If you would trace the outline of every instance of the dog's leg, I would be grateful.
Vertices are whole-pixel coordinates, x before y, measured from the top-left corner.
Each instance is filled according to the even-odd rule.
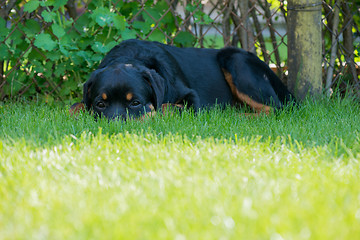
[[[273,108],[280,109],[286,104],[292,101],[293,97],[286,87],[266,63],[260,60],[256,55],[238,48],[226,48],[219,51],[217,55],[217,61],[221,69],[223,69],[224,76],[227,75],[226,81],[233,90],[233,94],[238,101],[243,102],[249,105],[257,111],[262,110],[264,112],[269,112],[269,105]],[[240,93],[239,95],[235,90],[236,88]],[[252,99],[250,101],[248,97]]]
[[[82,111],[85,111],[86,110],[85,105],[84,103],[76,103],[74,104],[70,107],[69,112],[71,116],[74,116],[78,114]]]
[[[237,102],[245,104],[249,106],[255,111],[256,115],[258,115],[264,112],[267,116],[275,110],[271,107],[258,102],[252,99],[247,95],[243,93],[240,92],[236,87],[233,82],[232,76],[229,72],[224,69],[222,69],[226,81],[229,85],[233,96]]]
[[[184,108],[184,105],[178,104],[164,103],[166,104],[162,104],[161,109],[162,114],[166,115],[168,114],[172,115],[175,113],[181,113]],[[154,117],[157,113],[157,112],[152,104],[150,104],[149,107],[151,111],[148,112],[143,115],[140,119],[141,121],[146,119],[149,118]]]
[[[188,108],[190,107],[194,109],[195,113],[199,110],[201,106],[200,103],[200,98],[196,91],[195,91],[191,89],[187,89],[186,93],[176,101],[175,106],[182,108],[183,108],[185,104],[186,104]]]
[[[164,103],[166,104],[162,104],[162,112],[165,114],[167,114],[169,111],[170,113],[171,114],[177,111],[180,112],[184,109],[184,105],[180,104]]]

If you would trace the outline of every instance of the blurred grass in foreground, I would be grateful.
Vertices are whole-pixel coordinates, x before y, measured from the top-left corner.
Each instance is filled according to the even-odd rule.
[[[360,235],[360,184],[359,105],[350,99],[335,99],[330,100],[306,101],[297,108],[290,108],[268,117],[251,118],[241,115],[241,111],[229,108],[224,110],[217,109],[195,115],[189,111],[181,115],[159,116],[143,121],[113,122],[102,120],[96,122],[86,114],[79,116],[77,120],[67,114],[67,106],[49,106],[30,103],[7,103],[0,105],[0,233],[1,239],[353,239]]]

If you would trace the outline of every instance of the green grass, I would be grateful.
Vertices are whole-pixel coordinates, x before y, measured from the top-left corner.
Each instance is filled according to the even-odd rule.
[[[229,109],[204,112],[197,115],[187,112],[180,116],[158,116],[144,121],[110,122],[103,120],[96,122],[86,114],[75,119],[67,114],[67,106],[58,105],[54,106],[28,103],[7,103],[0,105],[0,239],[354,239],[360,236],[360,147],[359,142],[360,118],[359,105],[349,99],[315,100],[307,100],[301,106],[266,117],[252,118],[243,116],[239,110]]]

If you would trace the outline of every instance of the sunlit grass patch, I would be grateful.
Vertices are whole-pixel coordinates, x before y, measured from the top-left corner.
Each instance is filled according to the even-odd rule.
[[[69,116],[65,107],[30,104],[4,104],[0,109],[1,118],[0,139],[0,237],[5,239],[209,239],[352,239],[360,234],[360,222],[359,115],[358,106],[350,100],[307,101],[295,109],[286,110],[267,117],[253,118],[245,117],[237,110],[231,109],[203,112],[196,115],[190,112],[179,115],[158,116],[144,121],[110,122],[104,120],[94,121],[92,117],[85,114],[75,119]]]

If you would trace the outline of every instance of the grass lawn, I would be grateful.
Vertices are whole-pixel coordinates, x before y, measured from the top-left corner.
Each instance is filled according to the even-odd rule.
[[[77,120],[67,114],[67,106],[18,103],[3,103],[0,107],[0,239],[236,239],[357,239],[360,235],[360,116],[359,105],[348,99],[342,100],[328,100],[306,101],[296,109],[289,109],[267,117],[251,118],[240,115],[239,110],[229,109],[204,112],[194,116],[190,111],[178,116],[160,116],[142,121],[114,122],[100,121],[96,122],[88,115],[79,116]]]

